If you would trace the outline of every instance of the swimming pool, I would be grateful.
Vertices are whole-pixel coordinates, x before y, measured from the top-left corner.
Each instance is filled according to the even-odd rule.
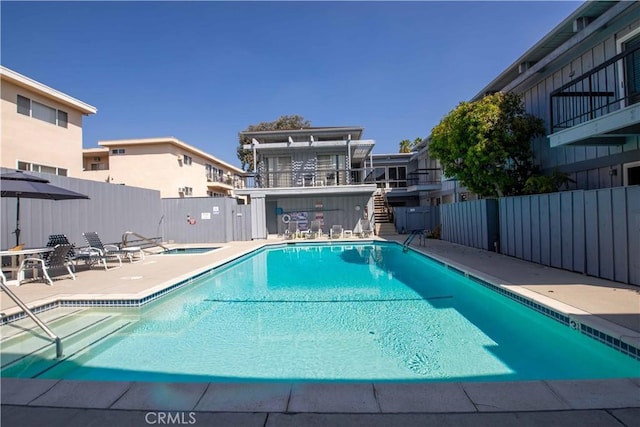
[[[103,313],[129,320],[104,339],[81,348],[66,361],[36,372],[32,365],[3,370],[3,376],[125,381],[239,381],[272,380],[485,381],[635,377],[639,371],[639,362],[452,271],[413,251],[404,254],[397,244],[365,244],[295,245],[261,250],[196,280],[194,284],[139,309],[89,309],[82,316]]]

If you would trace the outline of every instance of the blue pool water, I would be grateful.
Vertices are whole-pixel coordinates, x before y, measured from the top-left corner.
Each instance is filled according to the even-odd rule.
[[[43,374],[39,378],[143,381],[368,380],[487,381],[602,378],[639,376],[639,362],[458,274],[412,251],[406,253],[396,244],[320,245],[298,245],[262,250],[200,279],[196,283],[135,311],[138,319],[126,328]]]

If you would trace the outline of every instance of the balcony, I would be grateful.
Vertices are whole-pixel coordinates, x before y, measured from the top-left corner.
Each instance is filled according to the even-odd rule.
[[[551,125],[550,146],[554,147],[571,144],[578,145],[624,145],[627,135],[637,135],[640,131],[640,47],[635,47],[619,54],[556,90],[550,94],[550,109]]]
[[[266,172],[260,173],[248,174],[246,178],[246,188],[293,188],[316,187],[324,187],[353,185],[374,184],[374,177],[370,169],[312,169],[306,170],[293,171]]]
[[[375,186],[374,174],[371,168],[362,168],[358,169],[313,169],[290,171],[266,172],[248,174],[245,178],[245,186],[243,191],[236,191],[237,194],[260,192],[272,194],[293,194],[298,195],[302,193],[315,194],[356,193],[368,192],[373,193]]]
[[[442,177],[441,168],[427,168],[423,169],[417,169],[408,173],[406,181],[401,181],[396,183],[388,180],[384,182],[384,185],[380,185],[381,181],[377,185],[387,189],[387,194],[390,196],[399,196],[414,195],[419,192],[426,191],[438,190],[442,187],[441,175]],[[401,184],[399,185],[392,185],[394,184]]]
[[[206,174],[208,188],[217,188],[229,190],[243,188],[243,183],[241,178],[236,176],[221,175],[215,174]]]

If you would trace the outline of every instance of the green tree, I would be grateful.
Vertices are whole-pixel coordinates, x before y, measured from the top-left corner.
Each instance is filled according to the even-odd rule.
[[[419,137],[417,137],[412,141],[405,139],[399,142],[399,152],[402,153],[409,153],[416,147],[421,143],[423,138]]]
[[[399,152],[402,153],[407,153],[411,152],[411,141],[407,139],[403,139],[405,140],[400,141],[399,146]]]
[[[485,97],[475,102],[463,102],[445,116],[441,122],[433,128],[429,148],[429,152],[432,157],[439,159],[447,176],[459,179],[467,188],[483,197],[505,196],[522,194],[526,182],[536,171],[532,161],[531,140],[545,133],[544,121],[525,112],[521,99],[517,94],[499,92]]]
[[[290,130],[308,128],[311,126],[311,122],[298,115],[285,115],[279,117],[277,120],[269,122],[261,122],[255,125],[249,125],[243,132],[265,131],[280,130]],[[251,144],[251,139],[243,136],[239,132],[239,145],[237,149],[237,157],[241,162],[243,170],[249,171],[253,171],[253,154],[252,150],[248,150],[243,148],[244,145]]]
[[[527,194],[535,194],[557,192],[562,188],[567,188],[570,183],[575,183],[575,180],[571,179],[567,173],[561,172],[556,168],[555,168],[550,175],[530,176],[526,182],[523,191]]]

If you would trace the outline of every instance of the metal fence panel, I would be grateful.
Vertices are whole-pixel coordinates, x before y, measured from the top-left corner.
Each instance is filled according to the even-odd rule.
[[[633,186],[585,191],[577,191],[506,198],[500,199],[500,229],[501,253],[539,263],[621,282],[640,285],[640,186]],[[530,243],[530,254],[527,248]]]
[[[66,234],[70,241],[79,246],[87,245],[81,233],[88,231],[96,231],[105,243],[120,242],[124,231],[133,231],[152,237],[158,237],[158,224],[162,216],[159,191],[47,174],[29,172],[29,174],[47,179],[54,185],[90,196],[90,200],[65,200],[61,201],[21,199],[20,225],[21,231],[21,242],[27,247],[40,247],[47,243],[49,234]],[[12,247],[16,244],[13,232],[16,225],[16,198],[1,198],[0,203],[1,226],[0,235],[0,246],[3,249]],[[2,168],[0,172],[5,173],[13,170]]]
[[[574,221],[573,208],[573,202],[572,193],[565,192],[559,194],[560,198],[560,202],[561,212],[558,212],[560,219],[559,228],[560,226],[561,243],[561,268],[568,270],[574,270],[573,249],[574,243],[572,222]]]
[[[492,199],[484,199],[475,201],[467,201],[458,203],[441,205],[440,210],[442,229],[441,238],[445,240],[463,245],[481,248],[487,250],[494,250],[494,242],[498,237],[498,208],[497,201]],[[506,241],[502,241],[503,246]]]
[[[557,268],[562,268],[562,246],[561,221],[562,209],[560,201],[560,193],[551,193],[549,196],[549,212],[550,248],[551,246],[550,255],[550,265]]]
[[[640,284],[640,186],[637,186],[628,188],[626,197],[627,207],[628,241],[629,273],[629,283]]]
[[[627,282],[629,278],[628,263],[629,259],[628,244],[628,231],[626,213],[626,192],[624,188],[615,188],[611,190],[611,199],[613,250],[613,260],[614,280],[622,282]],[[637,252],[635,256],[640,256]]]
[[[598,231],[600,276],[612,280],[614,279],[613,250],[614,252],[613,241],[613,231],[612,227],[613,223],[612,213],[611,190],[596,190],[598,219],[597,223]]]

